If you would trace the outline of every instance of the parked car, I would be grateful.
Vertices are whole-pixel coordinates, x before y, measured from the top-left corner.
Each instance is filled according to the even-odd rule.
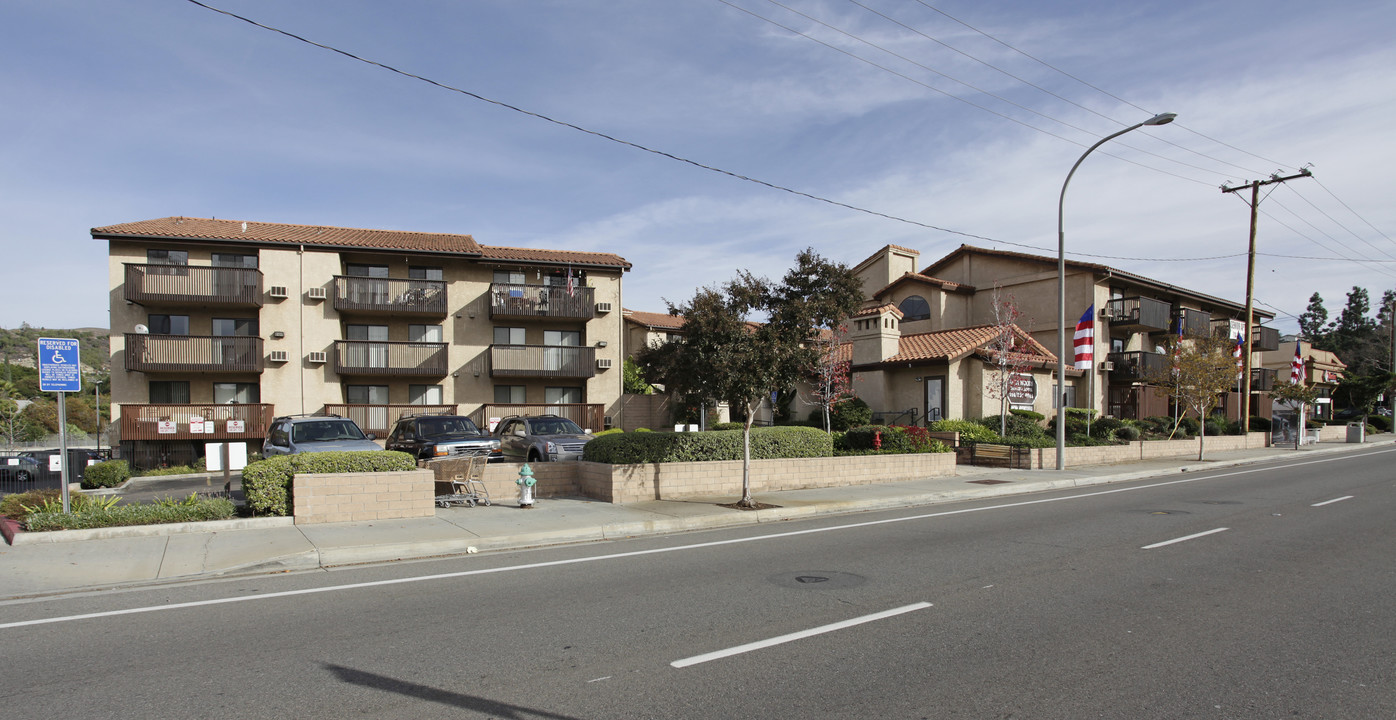
[[[383,450],[374,440],[374,434],[365,434],[351,419],[330,415],[311,416],[287,416],[275,418],[263,444],[262,453],[264,457],[295,454],[307,452]]]
[[[495,434],[500,442],[500,449],[505,459],[518,461],[543,462],[580,459],[585,445],[594,438],[570,419],[552,415],[527,417],[506,417],[497,425]]]
[[[42,464],[36,459],[26,455],[5,455],[0,457],[0,479],[14,481],[23,483],[30,482],[42,475]]]
[[[406,415],[398,420],[386,440],[386,449],[406,452],[421,460],[458,456],[485,455],[490,463],[504,459],[500,450],[500,440],[480,430],[468,417],[453,415]]]

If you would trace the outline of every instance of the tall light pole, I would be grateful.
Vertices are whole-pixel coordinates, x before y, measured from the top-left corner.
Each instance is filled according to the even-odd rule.
[[[1056,470],[1064,470],[1064,457],[1066,430],[1066,406],[1065,402],[1066,378],[1065,374],[1067,345],[1066,338],[1067,331],[1065,301],[1065,250],[1063,216],[1065,194],[1072,176],[1090,153],[1108,141],[1144,126],[1164,125],[1176,119],[1175,113],[1161,113],[1145,121],[1126,128],[1103,138],[1087,149],[1072,167],[1063,184],[1059,200],[1058,227],[1059,244],[1058,261],[1058,345],[1057,380],[1055,395],[1057,407]]]

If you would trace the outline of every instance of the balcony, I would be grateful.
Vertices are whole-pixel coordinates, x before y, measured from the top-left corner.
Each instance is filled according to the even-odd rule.
[[[347,313],[445,318],[448,313],[447,306],[446,285],[445,281],[414,279],[376,278],[353,276],[334,276],[333,306],[338,312]]]
[[[490,377],[506,377],[569,378],[583,379],[593,377],[596,373],[595,349],[589,347],[538,346],[510,345],[490,345]]]
[[[447,344],[430,342],[404,342],[337,340],[335,344],[334,370],[341,375],[404,376],[441,378],[447,375]]]
[[[490,295],[490,318],[509,319],[527,319],[540,318],[590,320],[595,316],[594,291],[591,287],[575,287],[570,294],[566,287],[556,286],[505,284],[491,284]]]
[[[1198,310],[1186,308],[1181,308],[1175,316],[1171,329],[1172,333],[1177,334],[1181,325],[1181,334],[1188,336],[1206,336],[1211,334],[1211,317],[1210,313]]]
[[[1169,416],[1173,414],[1170,399],[1164,389],[1155,386],[1139,385],[1109,386],[1107,401],[1107,414],[1119,419],[1140,419],[1148,417]]]
[[[485,404],[471,415],[471,419],[483,430],[492,432],[489,423],[491,419],[497,420],[513,416],[524,416],[555,415],[573,420],[584,430],[600,431],[605,428],[605,405],[592,403],[558,404]]]
[[[453,415],[457,413],[457,405],[370,405],[326,404],[323,411],[327,414],[338,415],[352,420],[366,433],[373,433],[380,439],[386,438],[400,417],[410,414],[449,414]]]
[[[126,441],[200,440],[244,440],[257,443],[266,436],[268,427],[275,416],[273,404],[228,404],[206,405],[180,404],[120,404],[121,440]],[[200,423],[190,426],[193,418],[198,418]],[[194,432],[196,426],[200,431]]]
[[[1268,368],[1251,368],[1251,374],[1250,391],[1268,391],[1274,388],[1277,375],[1277,370]]]
[[[1148,332],[1164,331],[1170,327],[1170,304],[1152,298],[1140,297],[1112,299],[1104,307],[1100,318],[1109,320],[1112,329]]]
[[[1280,343],[1280,333],[1278,329],[1271,327],[1252,325],[1252,351],[1254,352],[1278,350]]]
[[[123,295],[125,300],[142,306],[161,305],[203,305],[227,308],[260,308],[263,303],[263,275],[258,269],[156,264],[125,264]]]
[[[159,335],[126,333],[125,369],[129,371],[152,373],[212,373],[223,374],[246,373],[261,373],[264,368],[263,340],[259,337],[235,336],[211,336]]]
[[[1111,353],[1107,354],[1107,361],[1113,363],[1113,368],[1110,372],[1111,381],[1121,381],[1144,380],[1166,373],[1170,370],[1170,363],[1168,358],[1165,354],[1143,351]]]

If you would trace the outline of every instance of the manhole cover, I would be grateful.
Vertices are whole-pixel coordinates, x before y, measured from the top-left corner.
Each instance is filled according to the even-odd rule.
[[[983,479],[981,480],[966,481],[970,483],[989,485],[1012,483],[1012,481],[993,479]]]
[[[868,581],[865,577],[849,573],[833,571],[800,571],[775,575],[768,578],[770,582],[782,587],[795,588],[845,589],[860,586]]]

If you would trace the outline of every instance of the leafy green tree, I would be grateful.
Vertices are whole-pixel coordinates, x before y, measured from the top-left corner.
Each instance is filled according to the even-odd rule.
[[[1298,383],[1285,382],[1276,384],[1269,392],[1270,397],[1289,406],[1296,411],[1296,421],[1298,425],[1295,430],[1295,448],[1298,449],[1304,430],[1302,419],[1305,415],[1305,408],[1315,402],[1319,395],[1319,389],[1315,386],[1307,386],[1302,381]]]
[[[653,386],[646,381],[641,367],[631,358],[627,358],[624,362],[623,371],[623,392],[627,394],[633,394],[646,395],[653,394],[654,390]]]
[[[773,392],[788,388],[812,375],[819,361],[815,342],[821,329],[831,330],[861,305],[861,283],[846,265],[829,262],[810,249],[798,253],[795,266],[777,283],[740,270],[737,278],[720,287],[699,288],[692,299],[680,305],[668,303],[670,313],[685,317],[683,340],[643,349],[636,357],[646,376],[682,398],[685,404],[701,405],[713,400],[729,402],[734,414],[743,416],[743,487],[740,507],[756,507],[750,488],[750,429],[761,402]]]

